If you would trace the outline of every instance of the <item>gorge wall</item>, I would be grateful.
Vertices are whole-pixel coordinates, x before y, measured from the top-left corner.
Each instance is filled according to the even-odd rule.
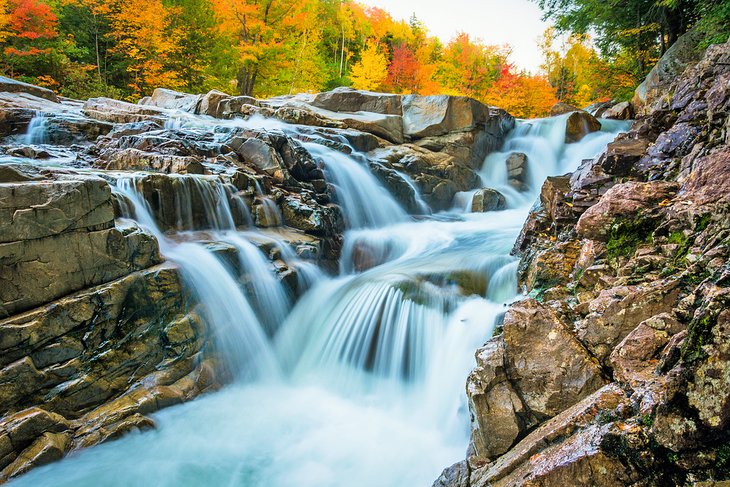
[[[503,318],[502,331],[476,353],[477,366],[469,376],[466,388],[472,420],[472,443],[466,460],[446,470],[433,486],[600,485],[724,485],[730,477],[730,317],[728,305],[730,234],[728,172],[730,168],[730,43],[711,46],[692,61],[664,59],[650,77],[650,90],[642,89],[637,97],[641,114],[627,134],[621,135],[598,158],[585,161],[575,173],[548,178],[513,251],[521,256],[519,279],[529,297],[510,306]]]

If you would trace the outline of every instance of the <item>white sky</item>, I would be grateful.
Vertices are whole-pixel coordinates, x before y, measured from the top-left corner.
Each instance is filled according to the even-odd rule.
[[[527,0],[357,0],[362,4],[379,7],[391,13],[394,18],[408,20],[413,13],[425,24],[431,34],[446,42],[461,30],[488,44],[510,44],[513,48],[511,60],[519,67],[536,73],[543,60],[537,44],[538,38],[549,25],[541,20],[542,14],[537,4]]]

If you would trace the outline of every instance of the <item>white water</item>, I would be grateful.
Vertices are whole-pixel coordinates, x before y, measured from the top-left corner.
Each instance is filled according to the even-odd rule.
[[[30,145],[35,145],[46,144],[49,142],[48,125],[48,118],[41,112],[37,112],[35,116],[31,120],[27,128],[24,143]]]
[[[177,244],[157,231],[163,253],[181,266],[184,276],[204,305],[231,367],[242,379],[224,390],[154,414],[158,428],[76,453],[60,462],[32,471],[11,484],[19,486],[238,486],[265,487],[314,486],[393,487],[428,486],[447,465],[464,458],[470,432],[463,381],[474,363],[473,352],[491,336],[495,322],[507,303],[517,297],[516,259],[508,254],[539,188],[538,178],[573,170],[582,158],[596,155],[621,126],[588,137],[567,147],[558,136],[560,118],[519,125],[501,153],[488,156],[482,174],[485,185],[505,191],[511,210],[484,214],[440,215],[414,223],[357,160],[309,143],[306,149],[324,162],[349,224],[338,277],[326,278],[310,268],[306,273],[310,289],[293,307],[271,281],[253,282],[254,292],[246,296],[233,275],[199,244]],[[248,242],[250,235],[229,230],[218,233],[216,238],[238,247],[242,266],[260,280],[268,267],[261,253]],[[505,159],[515,149],[529,154],[530,190],[524,193],[507,190]],[[119,187],[134,204],[138,222],[155,229],[155,223],[129,182]],[[283,260],[296,260],[291,250],[282,251]],[[480,285],[463,287],[465,275]]]

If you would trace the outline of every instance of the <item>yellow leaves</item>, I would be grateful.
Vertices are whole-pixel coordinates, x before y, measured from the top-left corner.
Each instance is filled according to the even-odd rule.
[[[388,75],[387,65],[388,65],[386,56],[379,48],[377,44],[374,40],[370,40],[362,54],[361,60],[352,67],[352,72],[351,77],[354,88],[363,90],[376,91],[381,88]]]

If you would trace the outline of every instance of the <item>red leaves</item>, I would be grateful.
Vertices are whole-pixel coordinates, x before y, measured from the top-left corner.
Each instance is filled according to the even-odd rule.
[[[10,10],[9,29],[16,37],[31,40],[42,38],[50,39],[57,35],[56,28],[58,19],[51,9],[48,5],[37,0],[11,0],[10,5]],[[28,55],[32,51],[42,51],[31,47],[23,54],[17,55]]]

